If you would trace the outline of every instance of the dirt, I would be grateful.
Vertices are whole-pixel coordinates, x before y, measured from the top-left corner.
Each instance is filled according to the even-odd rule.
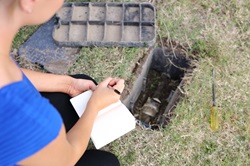
[[[138,99],[135,104],[134,107],[133,113],[136,118],[149,125],[153,126],[157,126],[159,125],[161,116],[165,113],[167,105],[168,105],[171,98],[178,85],[180,84],[181,80],[181,79],[177,80],[173,80],[168,78],[163,78],[162,74],[159,72],[154,70],[150,70],[147,77],[146,90],[146,91],[141,93],[138,98]],[[154,116],[149,116],[145,111],[146,107],[146,103],[151,107],[156,101],[153,100],[153,98],[156,98],[161,102],[156,102],[159,103],[159,105]],[[166,124],[170,118],[169,118],[163,122]],[[159,85],[163,83],[163,86]],[[148,109],[150,112],[150,108]]]
[[[163,54],[163,56],[158,56],[161,58],[155,58],[155,52],[154,52],[150,66],[150,70],[146,76],[146,84],[145,89],[141,91],[133,106],[131,111],[136,118],[142,122],[145,126],[153,129],[157,129],[160,127],[165,127],[170,121],[174,113],[174,109],[177,103],[183,96],[181,90],[185,84],[185,80],[183,80],[186,74],[192,72],[192,59],[187,58],[185,50],[189,49],[182,44],[171,41],[171,42],[166,39],[162,39],[165,43],[163,45],[165,51],[156,52],[156,54]],[[149,50],[139,59],[134,68],[132,72],[135,77],[133,79],[126,81],[126,88],[123,93],[122,99],[126,99],[127,96],[133,93],[130,89],[133,89],[134,83],[141,73],[143,64],[145,63],[148,57],[150,50]],[[158,61],[164,61],[166,65],[164,65]],[[171,62],[167,61],[171,59]]]

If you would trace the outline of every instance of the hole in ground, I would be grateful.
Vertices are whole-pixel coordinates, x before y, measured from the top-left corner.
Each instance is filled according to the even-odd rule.
[[[191,59],[187,58],[185,51],[180,48],[176,47],[174,52],[173,49],[169,49],[155,48],[152,53],[151,62],[145,67],[149,68],[147,73],[146,73],[142,83],[142,87],[140,93],[131,107],[131,111],[135,117],[137,119],[146,127],[154,129],[158,129],[161,127],[165,127],[170,121],[172,117],[174,108],[175,108],[177,103],[183,96],[182,89],[185,82],[183,78],[188,74],[192,72],[193,68]]]

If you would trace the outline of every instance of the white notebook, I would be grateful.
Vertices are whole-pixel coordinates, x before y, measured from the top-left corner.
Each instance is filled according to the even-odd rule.
[[[91,134],[91,138],[96,148],[99,149],[118,138],[134,129],[136,124],[135,118],[134,117],[124,104],[120,101],[117,102],[105,108],[100,111],[99,112],[95,120]],[[92,93],[91,89],[75,97],[70,99],[70,103],[71,102],[79,117],[81,117],[81,116],[85,110],[88,101],[92,94]]]

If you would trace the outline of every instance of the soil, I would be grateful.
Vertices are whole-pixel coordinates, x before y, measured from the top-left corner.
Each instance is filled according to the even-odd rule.
[[[168,78],[161,78],[163,77],[160,72],[154,70],[150,70],[147,77],[146,90],[139,95],[138,99],[135,104],[134,107],[133,113],[136,118],[149,125],[154,126],[163,125],[163,124],[159,124],[161,119],[160,118],[162,117],[166,110],[167,105],[168,105],[171,98],[181,81],[181,79],[177,80],[173,80]],[[149,116],[149,115],[145,113],[146,106],[145,105],[146,103],[150,105],[151,105],[158,101],[153,101],[153,97],[159,99],[159,105],[157,109],[158,109],[155,115],[153,116]],[[164,120],[164,125],[171,119],[168,117],[166,118],[168,119]],[[163,87],[159,85],[163,83]],[[148,102],[147,103],[148,99],[152,99]],[[172,114],[168,114],[168,116],[169,116]]]
[[[165,43],[163,45],[164,50],[162,53],[158,52],[157,54],[164,54],[163,58],[169,57],[167,58],[173,61],[169,62],[161,58],[155,58],[154,54],[153,56],[149,72],[148,72],[146,80],[146,88],[140,92],[140,94],[133,106],[131,111],[137,119],[141,121],[145,126],[153,129],[157,129],[160,127],[165,127],[170,121],[174,113],[173,112],[175,107],[177,103],[183,96],[180,89],[182,89],[185,84],[185,80],[183,80],[186,74],[192,73],[192,59],[187,58],[186,53],[187,47],[179,43],[171,41],[171,42],[166,39],[162,39]],[[132,93],[131,90],[135,81],[141,73],[143,64],[145,63],[148,57],[150,50],[148,50],[138,61],[135,65],[132,73],[135,75],[134,79],[126,81],[126,88],[123,92],[122,99],[126,99],[126,97]],[[159,60],[168,62],[164,66],[158,62]],[[171,65],[172,62],[175,65]],[[177,58],[173,57],[177,56]],[[160,66],[162,67],[155,67]]]

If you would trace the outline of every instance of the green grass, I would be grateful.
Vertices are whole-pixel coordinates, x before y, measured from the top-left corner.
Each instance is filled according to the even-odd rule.
[[[38,27],[39,26],[28,26],[21,28],[15,37],[12,43],[12,47],[13,49],[17,48],[16,49],[20,47],[21,45],[22,44],[27,40]]]
[[[131,73],[134,66],[134,65],[137,61],[142,55],[141,50],[137,48],[105,48],[101,47],[103,48],[82,48],[82,49],[79,54],[79,57],[75,64],[70,68],[68,73],[70,74],[85,73],[96,79],[97,83],[101,81],[107,77],[111,76],[114,77],[118,77],[126,79],[128,79],[131,77]]]
[[[157,10],[157,35],[158,41],[164,41],[166,39],[187,45],[191,49],[186,54],[190,56],[197,55],[199,59],[192,74],[187,80],[185,87],[185,98],[179,103],[174,111],[174,116],[167,128],[159,131],[149,130],[139,126],[132,132],[120,138],[102,149],[115,153],[119,157],[121,164],[127,166],[134,165],[139,166],[144,165],[146,166],[151,165],[155,166],[162,165],[250,165],[250,90],[249,86],[250,80],[250,72],[249,68],[250,60],[250,2],[247,0],[206,0],[202,1],[180,0],[168,0],[146,1],[138,1],[139,2],[153,2]],[[80,51],[78,60],[71,68],[69,73],[78,73],[83,72],[88,74],[95,78],[98,82],[107,76],[122,77],[128,80],[133,76],[131,73],[133,66],[142,55],[148,53],[148,49],[134,48],[84,48]],[[215,78],[216,82],[217,103],[220,110],[220,127],[219,131],[211,131],[209,124],[209,120],[210,108],[212,104],[211,93],[211,70],[214,68],[216,72]],[[14,47],[18,47],[30,34],[34,30],[24,29],[19,32],[15,42]],[[128,2],[137,2],[135,1],[125,1]],[[107,2],[102,0],[98,2]],[[156,45],[162,45],[160,42]]]

